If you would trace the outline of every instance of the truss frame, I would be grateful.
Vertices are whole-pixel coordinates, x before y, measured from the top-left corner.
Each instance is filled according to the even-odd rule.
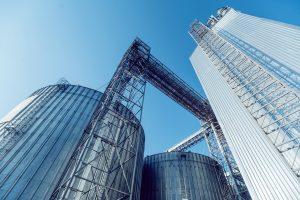
[[[227,184],[224,185],[224,195],[228,199],[235,198],[228,186],[229,185],[236,189],[238,188],[236,179],[230,182],[229,177],[237,178],[236,174],[239,172],[225,139],[223,136],[213,112],[207,100],[200,95],[152,55],[150,53],[150,48],[144,42],[137,38],[132,44],[125,54],[114,75],[105,91],[99,104],[94,114],[91,122],[87,127],[81,140],[72,157],[72,160],[66,169],[66,176],[61,178],[60,182],[52,196],[52,199],[64,199],[73,192],[76,193],[87,194],[86,199],[93,198],[101,198],[108,199],[110,196],[108,191],[113,191],[121,195],[120,198],[125,199],[131,199],[133,182],[129,183],[125,175],[127,189],[122,191],[107,185],[108,176],[117,169],[124,175],[125,171],[123,167],[123,163],[119,162],[120,166],[112,170],[108,168],[112,162],[112,152],[116,152],[117,158],[114,162],[120,160],[119,153],[114,149],[117,147],[121,149],[122,145],[113,140],[119,136],[114,134],[116,129],[120,129],[117,122],[136,124],[137,129],[140,125],[146,81],[150,83],[193,114],[204,123],[210,124],[210,134],[205,134],[201,139],[210,135],[215,137],[215,144],[219,144],[213,151],[218,152],[218,156],[214,156],[221,164],[223,171],[230,174],[227,178]],[[132,113],[131,117],[119,117],[115,109],[121,105]],[[105,160],[106,165],[106,169],[99,169],[99,165],[90,166],[100,156],[108,152],[108,156],[102,156],[102,161]],[[84,191],[83,188],[73,187],[76,179],[90,183],[89,190]],[[94,137],[100,138],[103,148],[99,151],[93,149],[91,145]],[[81,172],[88,167],[93,167],[95,171],[89,178],[82,176]],[[92,160],[84,161],[84,156],[90,151],[94,151],[95,155]],[[103,130],[109,135],[113,135],[111,139],[104,138],[97,134]],[[138,81],[141,87],[133,86],[130,84],[130,80]],[[135,158],[137,154],[132,154],[131,160]],[[134,98],[135,94],[140,94],[138,98]],[[235,175],[231,166],[236,170]],[[109,128],[113,124],[115,129]],[[94,196],[87,196],[93,192]],[[125,141],[131,140],[128,136]],[[242,193],[238,193],[239,198],[240,197]]]
[[[146,83],[142,76],[137,76],[136,70],[139,68],[133,66],[143,50],[148,54],[150,49],[143,49],[139,45],[133,44],[125,54],[118,68],[105,91],[88,127],[86,129],[77,149],[73,154],[72,159],[65,171],[66,176],[62,177],[51,198],[56,199],[81,198],[86,199],[111,199],[111,197],[118,199],[132,199],[133,190],[135,178],[125,168],[126,164],[136,162],[138,151],[140,151],[139,146],[134,144],[134,140],[139,141],[141,127],[140,122],[142,114],[143,103]],[[120,181],[124,182],[126,187],[119,188],[116,181]]]

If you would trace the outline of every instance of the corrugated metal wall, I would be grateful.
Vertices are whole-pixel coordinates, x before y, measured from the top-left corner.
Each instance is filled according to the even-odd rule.
[[[91,89],[79,86],[67,85],[65,88],[58,85],[53,85],[41,89],[35,92],[31,95],[29,104],[16,112],[11,120],[0,127],[1,140],[8,139],[6,143],[2,145],[2,158],[0,161],[0,199],[46,199],[50,196],[60,177],[86,126],[100,99],[101,93]]]
[[[128,187],[130,187],[130,199],[135,200],[139,200],[142,174],[144,147],[144,133],[142,127],[135,124],[128,124],[124,126],[123,121],[119,120],[119,124],[122,129],[115,129],[114,131],[100,127],[105,125],[98,123],[95,128],[99,130],[98,137],[93,137],[90,143],[89,151],[81,158],[85,164],[89,162],[89,167],[83,168],[79,166],[83,169],[68,186],[62,186],[68,190],[61,189],[56,196],[56,199],[99,199],[104,200],[123,199],[124,195],[123,191],[128,191]],[[60,185],[66,182],[70,177],[76,166],[73,164],[77,161],[72,159],[65,171],[63,178]],[[111,148],[106,142],[113,138],[114,138],[121,143],[120,146],[115,145],[115,148]],[[122,115],[120,110],[120,116],[117,116],[119,119]],[[129,114],[123,110],[123,114]],[[117,123],[116,118],[113,123]],[[120,170],[120,166],[124,171]],[[126,126],[127,130],[124,129]]]
[[[169,153],[164,153],[148,156],[144,159],[144,165],[142,183],[141,200],[198,200],[202,199],[209,200],[214,200],[223,199],[221,195],[221,187],[218,181],[218,176],[224,178],[221,170],[216,167],[218,165],[216,161],[206,156],[194,153],[178,152],[167,152]]]
[[[207,57],[200,47],[197,47],[190,59],[213,109],[220,125],[228,142],[251,195],[253,199],[299,199],[300,195],[300,182],[285,161],[254,119],[242,104],[239,99],[229,86],[226,81]]]
[[[299,27],[279,22],[253,16],[238,12],[231,8],[229,12],[215,24],[212,29],[214,31],[240,49],[263,66],[269,71],[270,71],[279,78],[285,81],[289,85],[300,91],[300,29]]]
[[[68,174],[73,168],[67,165],[71,162],[71,157],[75,149],[101,98],[101,93],[95,90],[79,86],[69,85],[53,85],[38,90],[14,109],[4,118],[0,124],[0,199],[49,199],[55,188],[63,178],[68,178]],[[141,125],[137,122],[125,130],[118,130],[121,132],[127,132],[131,133],[132,140],[125,140],[128,136],[124,134],[117,139],[123,141],[123,149],[116,149],[117,153],[111,153],[111,158],[104,161],[103,156],[109,155],[104,153],[99,158],[96,163],[98,168],[109,165],[108,167],[111,172],[105,181],[106,186],[122,189],[127,186],[120,171],[115,169],[121,164],[116,162],[120,156],[120,162],[125,162],[121,165],[126,171],[127,175],[132,180],[132,200],[138,200],[140,197],[140,191],[143,162],[144,144],[144,133]],[[98,149],[100,153],[104,144],[98,139],[94,137],[94,150],[91,150],[85,157],[88,161],[91,155]],[[75,183],[74,188],[81,189],[90,187],[90,183],[80,181]],[[80,199],[97,197],[98,189],[96,188]],[[124,108],[119,110],[120,115],[115,117],[120,119],[124,115],[133,115]],[[118,199],[117,194],[111,189],[107,194],[110,199]],[[110,137],[114,135],[107,135],[108,131],[103,131],[98,135]],[[92,170],[86,170],[82,175],[91,176]],[[137,152],[125,151],[126,148],[136,149]],[[103,178],[102,174],[98,174],[96,178]],[[130,159],[135,153],[135,159]],[[97,124],[100,130],[101,124]]]
[[[253,16],[241,13],[231,9],[212,29],[216,31],[225,30],[237,37],[250,44],[263,52],[276,59],[282,63],[286,64],[292,68],[299,73],[300,69],[299,62],[300,64],[300,29],[299,27],[279,22]]]
[[[74,152],[72,158],[69,162],[67,167],[56,190],[54,192],[52,198],[59,199],[82,199],[91,200],[97,199],[106,200],[123,199],[138,200],[140,197],[140,191],[143,162],[144,144],[144,132],[139,120],[136,117],[133,112],[122,104],[115,103],[107,109],[103,120],[94,121],[92,134],[88,131],[91,136],[88,140],[84,139],[81,141],[89,141],[81,144],[77,148],[78,151]],[[86,148],[82,147],[86,144]]]

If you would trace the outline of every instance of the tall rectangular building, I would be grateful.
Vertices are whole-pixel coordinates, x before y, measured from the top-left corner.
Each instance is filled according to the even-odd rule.
[[[300,66],[300,28],[291,25],[247,15],[228,7],[218,9],[218,15],[209,17],[207,26],[197,21],[192,24],[190,33],[198,45],[190,59],[193,66],[202,85],[237,163],[244,180],[253,199],[300,199],[300,193],[300,108]]]

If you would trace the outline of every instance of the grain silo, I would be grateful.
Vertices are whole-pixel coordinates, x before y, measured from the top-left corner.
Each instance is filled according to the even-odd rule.
[[[210,157],[195,153],[179,152],[168,152],[148,156],[144,159],[141,198],[143,200],[198,200],[203,199],[208,200],[210,199],[215,200],[222,199],[222,187],[225,186],[220,184],[225,178],[217,162]]]
[[[80,86],[67,84],[56,84],[39,89],[18,105],[0,121],[0,199],[49,199],[57,186],[63,181],[67,174],[72,168],[70,165],[74,152],[75,152],[87,126],[93,118],[93,114],[101,101],[102,92]],[[131,132],[134,139],[130,140],[133,143],[124,142],[120,146],[125,149],[129,145],[135,146],[137,157],[122,166],[127,169],[128,174],[136,174],[132,180],[132,187],[134,191],[139,191],[135,195],[138,200],[140,187],[144,146],[144,134],[141,125],[137,122],[135,131]],[[77,187],[76,195],[83,199],[88,199],[96,194],[89,188],[89,184],[81,181],[79,185],[74,185],[74,190]],[[113,171],[116,166],[114,162],[116,156],[121,156],[124,160],[131,156],[128,152],[119,150],[118,155],[113,152],[110,153],[111,159],[111,163],[104,163],[98,162],[96,167],[99,169],[104,165]],[[104,182],[115,188],[124,188],[126,183],[118,181],[122,174],[111,172]],[[121,106],[120,107],[119,115],[115,116],[120,118],[131,113]],[[99,140],[95,141],[95,149],[99,150],[102,143]],[[85,170],[85,176],[90,176],[93,170]],[[89,189],[88,197],[82,194]],[[115,139],[121,140],[124,135],[117,138],[114,134]],[[112,191],[108,191],[110,196],[114,195]],[[102,140],[105,135],[102,131]],[[117,184],[112,180],[118,180]]]

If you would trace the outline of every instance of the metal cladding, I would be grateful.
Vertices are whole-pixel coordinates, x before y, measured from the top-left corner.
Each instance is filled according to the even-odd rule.
[[[218,17],[218,21],[212,27],[208,27],[198,22],[193,23],[190,30],[192,36],[198,45],[190,59],[207,96],[218,121],[231,150],[252,198],[257,199],[299,199],[300,193],[300,182],[299,178],[300,172],[300,136],[299,121],[300,117],[299,72],[298,59],[300,28],[278,22],[246,15],[228,8],[225,13]]]
[[[78,145],[83,138],[84,131],[91,120],[94,112],[99,104],[102,94],[95,90],[80,86],[76,86],[63,83],[55,85],[48,86],[38,90],[20,104],[1,120],[0,127],[0,199],[50,199],[57,185],[62,182],[72,168],[72,159],[75,153],[78,149]],[[134,162],[129,162],[123,166],[134,178],[133,188],[135,195],[135,199],[139,199],[139,195],[141,180],[144,144],[144,136],[142,127],[139,125],[136,133],[132,133],[137,139],[131,143],[126,142],[122,145],[124,149],[129,146],[137,146],[136,159]],[[116,156],[120,156],[122,160],[127,161],[132,154],[127,152],[120,151],[118,155],[111,153],[111,163],[104,163],[104,160],[97,160],[98,168],[105,166],[112,170],[118,165],[114,161]],[[106,179],[105,184],[119,188],[126,187],[127,183],[121,181],[122,174],[112,173]],[[89,183],[76,182],[73,187],[79,190],[87,188]],[[114,117],[124,117],[125,114],[130,115],[124,107],[120,106],[118,111],[119,115]],[[96,178],[97,174],[90,175],[94,172],[93,168],[84,171],[83,175]],[[98,195],[98,191],[92,189],[88,195],[93,198]],[[96,148],[89,151],[85,158],[89,158],[95,153]],[[115,195],[111,192],[107,194],[114,200]],[[94,146],[97,146],[106,145],[94,142]]]
[[[168,200],[179,199],[197,200],[201,199],[210,200],[222,200],[223,198],[221,194],[222,192],[220,180],[225,178],[220,167],[216,161],[204,155],[194,153],[178,152],[169,152],[147,156],[144,161],[141,196],[141,200]]]
[[[59,199],[97,199],[101,200],[120,199],[124,197],[127,199],[138,200],[140,197],[140,192],[142,172],[144,148],[144,132],[140,124],[137,119],[135,119],[136,123],[131,123],[127,121],[122,121],[123,118],[131,118],[135,116],[124,107],[118,109],[118,116],[111,116],[114,120],[115,124],[106,129],[103,129],[103,123],[97,123],[94,129],[97,134],[97,136],[92,137],[88,147],[90,151],[82,151],[78,153],[74,152],[72,160],[69,163],[59,184],[59,188],[53,193],[52,198]],[[85,166],[78,166],[83,170],[78,170],[77,160],[73,157],[80,156],[80,159]],[[72,173],[77,170],[79,171],[76,176],[72,176]],[[130,193],[126,194],[124,191],[128,191],[129,189]],[[113,144],[116,148],[110,148]],[[75,177],[72,181],[68,181],[74,177]]]
[[[299,65],[300,61],[300,27],[295,26],[267,19],[260,18],[242,13],[230,8],[225,13],[215,25],[212,29],[219,35],[238,48],[255,61],[290,87],[296,90],[300,91],[300,69]]]
[[[83,87],[63,84],[58,84],[42,88],[38,90],[16,107],[7,115],[3,118],[0,127],[0,149],[0,199],[45,199],[49,198],[65,167],[82,135],[83,131],[91,117],[99,101],[101,96],[100,92]]]

